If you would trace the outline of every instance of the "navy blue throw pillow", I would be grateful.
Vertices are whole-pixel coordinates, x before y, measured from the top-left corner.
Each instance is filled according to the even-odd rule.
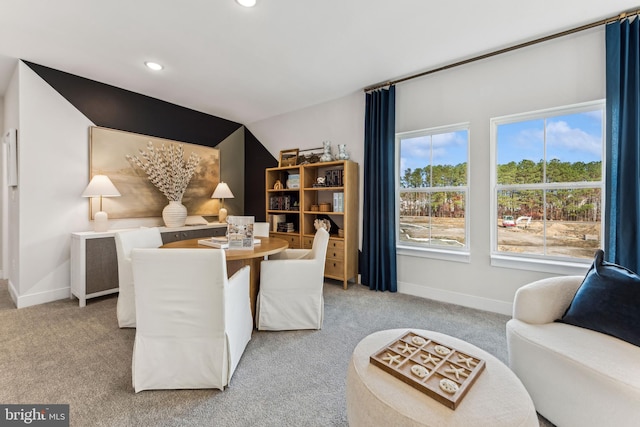
[[[603,260],[604,254],[603,250],[597,250],[594,261],[563,317],[558,321],[610,335],[640,347],[640,277],[635,273],[623,267]]]

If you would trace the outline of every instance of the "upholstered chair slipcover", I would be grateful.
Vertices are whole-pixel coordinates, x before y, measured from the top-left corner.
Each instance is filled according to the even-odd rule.
[[[132,379],[135,392],[151,389],[183,389],[216,388],[223,390],[228,384],[251,337],[253,325],[249,299],[249,266],[244,267],[228,279],[224,249],[161,249],[133,249],[132,254],[137,323],[132,362]]]
[[[253,226],[253,233],[255,237],[269,237],[270,224],[266,222],[255,222]]]
[[[163,245],[160,230],[156,227],[150,228],[142,228],[134,230],[117,232],[115,238],[118,266],[119,293],[117,303],[117,314],[118,324],[120,328],[131,327],[136,327],[136,319],[134,295],[134,285],[131,264],[131,250],[134,248],[157,248]]]
[[[260,290],[257,297],[256,318],[256,325],[259,330],[278,330],[321,329],[323,321],[324,305],[323,295],[324,271],[329,234],[325,229],[320,229],[316,232],[311,250],[290,249],[283,251],[279,259],[271,259],[261,262],[260,281]]]

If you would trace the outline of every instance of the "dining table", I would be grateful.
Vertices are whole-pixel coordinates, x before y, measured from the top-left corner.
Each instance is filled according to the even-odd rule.
[[[260,263],[266,257],[277,253],[283,251],[289,247],[289,243],[283,239],[275,237],[256,237],[255,239],[261,241],[250,248],[228,248],[224,249],[227,263],[227,275],[230,277],[241,268],[245,266],[250,266],[250,280],[249,293],[252,316],[255,318],[256,305],[257,295],[259,291],[260,273]],[[203,240],[203,238],[195,238],[193,239],[179,240],[162,245],[161,248],[189,248],[216,249],[210,246],[199,244],[197,240]]]

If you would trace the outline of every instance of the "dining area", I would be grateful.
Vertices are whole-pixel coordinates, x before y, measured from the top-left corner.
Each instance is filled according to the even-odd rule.
[[[242,248],[215,248],[201,243],[195,238],[163,243],[158,227],[149,227],[116,232],[114,237],[118,262],[119,293],[116,307],[118,326],[122,328],[136,328],[132,356],[132,384],[136,393],[144,390],[217,388],[222,391],[228,386],[254,331],[286,331],[322,328],[324,309],[323,288],[325,263],[329,234],[324,228],[316,231],[311,249],[292,249],[286,240],[269,236],[268,230],[256,236],[251,229],[252,246]]]

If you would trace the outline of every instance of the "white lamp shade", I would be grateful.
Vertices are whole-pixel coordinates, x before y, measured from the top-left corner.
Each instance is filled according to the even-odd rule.
[[[229,198],[234,198],[233,194],[226,183],[222,182],[220,182],[215,189],[211,197],[212,198],[218,198],[222,199]]]
[[[94,231],[98,232],[107,231],[108,227],[108,216],[106,212],[102,211],[102,197],[118,197],[122,195],[120,193],[111,181],[106,175],[95,175],[91,180],[81,196],[84,197],[100,197],[100,210],[94,216]]]
[[[90,182],[84,191],[81,196],[84,197],[118,197],[122,195],[120,193],[111,181],[106,175],[95,175]]]

